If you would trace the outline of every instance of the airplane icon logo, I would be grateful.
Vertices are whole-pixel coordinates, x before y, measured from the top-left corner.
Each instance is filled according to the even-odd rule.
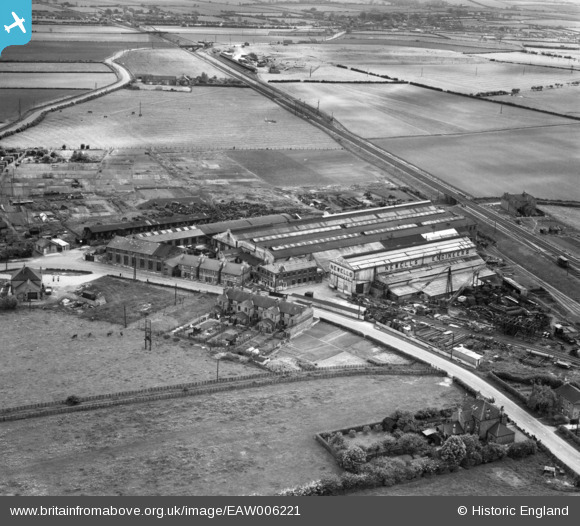
[[[5,30],[10,34],[10,30],[16,27],[19,27],[23,33],[26,33],[26,30],[24,26],[24,22],[25,22],[24,18],[20,19],[15,12],[12,12],[12,16],[13,16],[15,21],[12,25],[8,26],[9,25],[4,25]]]
[[[32,0],[0,0],[0,51],[3,59],[5,55],[4,50],[11,46],[20,46],[28,44],[33,36],[32,29]]]

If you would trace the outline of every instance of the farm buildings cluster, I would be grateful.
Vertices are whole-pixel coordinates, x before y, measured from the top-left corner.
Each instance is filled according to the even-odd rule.
[[[208,224],[199,224],[114,238],[106,248],[107,262],[215,284],[243,285],[253,280],[267,290],[278,291],[320,282],[327,276],[330,287],[351,295],[375,293],[379,296],[405,300],[423,294],[429,298],[438,298],[457,290],[468,282],[475,287],[494,276],[477,253],[475,244],[476,226],[473,221],[440,208],[426,200],[413,203],[298,219],[286,214]],[[216,259],[187,252],[199,251],[201,246],[216,255]]]

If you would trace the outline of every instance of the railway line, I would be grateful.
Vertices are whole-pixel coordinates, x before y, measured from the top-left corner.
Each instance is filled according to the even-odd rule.
[[[475,202],[473,196],[469,195],[450,184],[440,180],[428,172],[354,134],[336,122],[329,116],[258,79],[256,75],[230,61],[226,64],[224,60],[204,52],[195,54],[201,59],[244,82],[258,92],[281,106],[307,120],[321,129],[343,144],[347,143],[356,150],[361,150],[378,161],[389,164],[405,174],[412,182],[427,186],[432,190],[446,196],[462,206],[466,212],[478,220],[498,230],[511,239],[542,255],[556,267],[556,257],[562,254],[552,244],[529,232],[490,209]],[[537,280],[559,300],[568,306],[570,313],[580,316],[580,303],[573,300],[564,292],[540,280]],[[580,279],[580,258],[574,256],[566,255],[570,262],[570,268],[566,270],[571,278]]]

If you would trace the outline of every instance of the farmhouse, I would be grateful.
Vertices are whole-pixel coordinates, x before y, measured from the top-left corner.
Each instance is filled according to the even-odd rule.
[[[561,413],[571,419],[580,418],[580,389],[568,383],[566,383],[555,390],[557,397],[558,408]]]
[[[504,193],[501,199],[501,207],[509,213],[513,215],[526,216],[531,216],[535,214],[537,206],[537,199],[525,192],[520,195],[514,194]]]
[[[41,272],[26,266],[24,266],[12,274],[10,282],[10,289],[12,294],[20,301],[29,301],[35,299],[41,299],[44,291],[42,281],[42,274]]]
[[[515,432],[506,426],[507,419],[502,410],[482,399],[478,399],[463,407],[458,408],[453,414],[449,421],[438,426],[438,431],[446,438],[453,435],[458,435],[468,433],[478,435],[480,439],[487,440],[492,440],[504,444],[512,443],[515,439]]]
[[[271,332],[282,329],[288,337],[292,337],[312,326],[313,312],[311,307],[298,304],[266,296],[248,293],[240,289],[232,288],[225,288],[223,294],[218,297],[217,306],[223,315],[231,315],[246,325],[257,324],[262,331]]]

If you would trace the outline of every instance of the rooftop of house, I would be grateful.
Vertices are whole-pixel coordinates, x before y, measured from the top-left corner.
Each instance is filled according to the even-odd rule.
[[[580,390],[574,386],[568,383],[567,383],[556,389],[555,388],[555,393],[573,404],[580,403]]]

